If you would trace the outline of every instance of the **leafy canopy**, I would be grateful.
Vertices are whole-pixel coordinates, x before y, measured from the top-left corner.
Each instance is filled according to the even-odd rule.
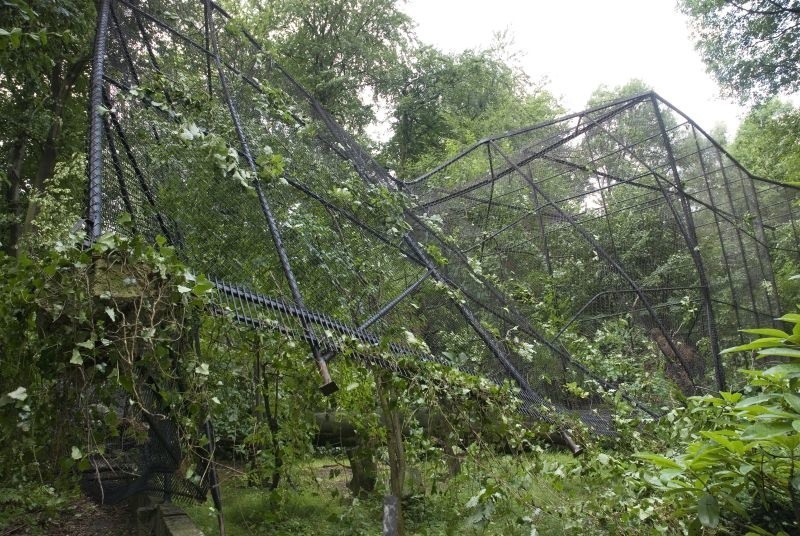
[[[800,3],[795,0],[680,0],[681,10],[691,17],[697,47],[711,72],[729,95],[738,97],[743,101],[759,101],[779,93],[792,93],[800,89]]]

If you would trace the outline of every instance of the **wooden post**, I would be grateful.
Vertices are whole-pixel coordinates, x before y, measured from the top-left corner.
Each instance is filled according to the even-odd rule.
[[[399,506],[400,502],[398,497],[394,495],[388,495],[384,497],[383,516],[383,521],[382,536],[399,536]]]

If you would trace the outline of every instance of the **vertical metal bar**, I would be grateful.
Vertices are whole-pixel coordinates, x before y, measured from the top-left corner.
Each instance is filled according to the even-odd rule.
[[[138,233],[136,225],[136,214],[130,198],[118,154],[108,121],[103,121],[104,131],[108,144],[109,152],[112,160],[112,164],[116,175],[124,205],[131,217],[132,227],[134,234]]]
[[[233,311],[235,316],[239,316],[240,314],[239,310],[238,310],[236,294],[232,295],[228,294],[229,298],[229,302],[232,307],[233,307]],[[238,290],[238,288],[231,285],[232,289]],[[241,313],[242,315],[243,317],[243,313]]]
[[[486,227],[490,218],[491,214],[496,179],[495,176],[490,144],[486,143],[487,155],[491,179],[489,197],[485,216],[483,224],[483,230],[481,238],[481,244],[479,258],[482,263],[483,260],[484,250],[487,238]]]
[[[157,60],[152,48],[150,37],[142,21],[138,11],[134,11],[134,17],[147,51],[152,67],[159,73],[164,74]],[[164,99],[172,106],[173,105],[173,101],[167,89],[163,88]]]
[[[116,13],[112,6],[110,14],[122,49],[125,60],[128,65],[133,80],[136,85],[140,85],[140,79],[134,62],[130,54],[130,50],[128,46],[127,40],[122,32]],[[156,140],[160,142],[160,137],[154,124],[151,129]],[[106,93],[106,99],[108,99],[108,95]]]
[[[231,99],[223,66],[220,57],[217,35],[213,22],[212,4],[210,0],[204,0],[206,7],[205,13],[206,23],[209,29],[210,42],[215,61],[222,94],[227,106],[245,158],[251,170],[254,174],[253,184],[272,239],[279,258],[283,273],[289,285],[293,300],[298,308],[306,308],[284,246],[282,238],[273,213],[264,193],[261,182],[257,177],[258,168],[253,158],[239,118],[238,112]],[[323,381],[322,390],[327,395],[339,389],[331,379],[327,365],[319,348],[315,343],[309,342],[310,347]],[[306,320],[300,319],[304,329],[308,334],[313,334]]]
[[[112,20],[122,49],[123,55],[129,67],[134,82],[138,85],[140,82],[134,63],[130,54],[130,51],[126,40],[123,34],[117,17],[112,6],[110,14]]]
[[[242,288],[236,285],[236,290],[239,291],[233,299],[234,303],[238,305],[238,310],[240,311],[242,316],[247,317],[249,312],[247,309],[245,304],[249,302],[247,302],[242,300],[241,294]],[[249,317],[253,320],[257,320],[254,317]]]
[[[798,190],[799,186],[783,183],[762,177],[755,176],[744,168],[730,153],[715,140],[711,137],[689,117],[660,96],[658,96],[659,101],[670,108],[682,117],[696,129],[705,135],[709,142],[717,149],[717,153],[721,168],[725,171],[721,161],[723,155],[734,164],[746,175],[749,180],[772,184],[782,188]],[[795,221],[793,215],[791,216],[794,234],[797,244],[798,242],[798,232],[794,225]],[[758,309],[753,301],[753,311],[756,311],[756,319],[759,316],[765,316],[757,312]],[[728,188],[728,195],[732,208],[734,207],[732,197]],[[741,243],[741,236],[737,226],[737,234]],[[789,215],[794,212],[789,204]],[[744,258],[744,249],[742,246],[741,250]],[[748,269],[748,279],[750,274]],[[752,288],[748,288],[752,293]]]
[[[113,111],[109,111],[110,120],[118,136],[136,177],[139,183],[140,188],[152,210],[160,228],[168,242],[172,245],[176,246],[175,240],[168,228],[164,219],[158,209],[155,198],[138,163],[121,125],[116,115]],[[111,104],[107,94],[103,91],[107,104]]]
[[[660,130],[667,155],[668,162],[670,167],[683,211],[689,239],[688,245],[698,276],[700,284],[700,292],[705,306],[706,328],[708,332],[710,345],[714,361],[717,389],[721,391],[725,389],[726,384],[724,371],[721,360],[718,336],[710,291],[710,287],[702,257],[700,253],[692,211],[684,190],[682,180],[679,174],[671,142],[667,133],[662,113],[659,107],[657,97],[653,94],[651,101],[658,126]]]
[[[738,298],[734,288],[733,279],[728,260],[728,256],[715,200],[705,160],[703,156],[703,151],[698,140],[698,132],[692,125],[692,131],[704,181],[709,202],[712,208],[716,230],[720,245],[722,256],[722,262],[726,275],[731,295],[731,300],[734,305],[733,311],[736,321],[737,327],[742,327],[742,323],[739,314]],[[743,340],[743,335],[739,332],[740,341]]]
[[[747,288],[751,304],[752,310],[755,316],[755,322],[759,322],[759,317],[758,308],[752,286],[752,279],[741,230],[738,221],[734,226],[739,247],[739,251],[742,261],[747,281]],[[718,149],[716,152],[718,164],[723,177],[724,190],[730,207],[730,211],[736,220],[740,220],[739,214],[735,205],[732,193],[729,175],[726,171],[721,152]]]
[[[540,233],[542,240],[542,246],[546,268],[550,277],[553,277],[553,270],[549,247],[549,242],[546,229],[545,228],[543,215],[541,209],[542,207],[539,202],[536,190],[530,191],[529,189],[534,207],[534,211],[536,215]],[[531,163],[527,164],[528,173],[532,178]]]
[[[247,314],[250,318],[257,322],[260,321],[258,314],[259,307],[251,302],[252,301],[248,300],[242,303],[243,308],[246,308]]]
[[[106,55],[110,6],[111,0],[101,0],[98,13],[98,20],[92,65],[90,100],[89,159],[88,165],[89,181],[89,204],[88,219],[91,226],[89,240],[96,240],[103,232],[102,212],[103,152],[103,122],[100,109],[103,102],[103,77]]]
[[[755,211],[754,215],[753,224],[756,237],[758,238],[756,246],[761,252],[757,255],[762,275],[771,285],[776,301],[779,301],[777,287],[772,269],[772,260],[766,235],[764,231],[763,222],[763,218],[758,197],[758,193],[752,180],[748,180],[747,183],[752,194],[752,207]],[[770,312],[773,316],[779,316],[781,312],[780,305],[776,307],[772,300],[768,291],[764,289],[765,294]],[[747,201],[747,194],[745,191],[745,200]]]
[[[657,189],[660,191],[687,246],[693,259],[698,252],[696,250],[696,241],[692,240],[690,233],[693,229],[689,230],[688,225],[684,226],[680,215],[673,204],[671,195],[667,187],[668,181],[651,166],[634,153],[632,149],[603,127],[597,121],[589,119],[600,128],[625,151],[645,167],[653,177],[658,185]],[[679,356],[676,345],[669,333],[665,330],[662,322],[654,314],[649,307],[648,312],[657,322],[671,350]],[[659,118],[657,106],[654,105],[656,94],[651,92],[648,99],[655,108],[655,112]],[[680,359],[682,366],[692,382],[691,374],[681,358]],[[666,133],[666,129],[659,129]]]
[[[134,11],[134,19],[136,23],[142,37],[143,42],[148,53],[151,64],[155,70],[161,72],[161,69],[152,48],[152,45],[149,36],[139,15],[138,11]]]
[[[204,14],[204,45],[206,50],[210,50],[210,40],[209,31],[210,31],[208,23],[209,19],[209,6],[207,2],[203,2]],[[206,62],[206,72],[207,88],[209,96],[213,95],[212,86],[212,82],[211,59],[209,54],[205,54]]]
[[[467,306],[459,300],[452,299],[462,316],[481,339],[507,372],[516,382],[523,391],[531,393],[544,404],[544,399],[534,391],[524,377],[509,360],[505,352],[500,345],[484,327]],[[457,289],[449,279],[443,276],[433,262],[410,236],[406,235],[404,240],[414,254],[429,270],[433,278],[449,287]]]
[[[599,190],[603,212],[603,218],[605,222],[609,236],[609,240],[611,244],[611,249],[615,257],[618,257],[619,255],[614,236],[614,232],[611,223],[611,218],[608,210],[608,206],[605,193],[605,188],[600,187]],[[610,183],[611,179],[608,177],[604,177],[607,186],[610,187]],[[598,186],[601,178],[598,176]]]
[[[794,216],[794,208],[791,200],[788,195],[782,195],[781,198],[786,204],[788,209],[787,213],[789,218],[792,231],[794,238],[794,243],[800,247],[800,234],[798,231],[797,224],[796,220]]]
[[[615,257],[619,257],[608,208],[605,192],[606,187],[610,192],[611,184],[611,178],[606,174],[595,173],[598,183],[598,191],[600,195],[603,212],[603,218],[606,224],[608,234],[611,245],[611,250]],[[586,139],[586,145],[591,159],[590,163],[595,164],[599,163],[596,156],[591,143],[591,138],[587,132]],[[604,187],[600,182],[601,178],[605,180],[606,186]]]

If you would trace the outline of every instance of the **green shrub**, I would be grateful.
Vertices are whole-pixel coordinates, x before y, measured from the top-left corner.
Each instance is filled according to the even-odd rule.
[[[800,522],[800,397],[797,393],[800,388],[800,314],[792,313],[778,319],[793,326],[790,333],[772,328],[751,329],[742,331],[762,337],[747,344],[727,349],[723,353],[754,352],[758,358],[769,360],[769,366],[763,370],[744,370],[748,382],[742,392],[722,392],[717,395],[691,398],[682,418],[675,419],[676,426],[684,427],[690,422],[693,429],[680,453],[670,457],[653,454],[639,454],[661,470],[644,478],[677,505],[676,515],[693,515],[692,531],[699,532],[701,528],[731,528],[737,532],[758,535],[796,534]]]

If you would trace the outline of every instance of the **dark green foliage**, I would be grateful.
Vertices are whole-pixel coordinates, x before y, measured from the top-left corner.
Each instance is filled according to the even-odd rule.
[[[86,123],[87,77],[95,19],[94,3],[82,1],[32,1],[16,0],[0,4],[0,151],[2,194],[0,198],[0,243],[6,253],[16,254],[23,237],[28,236],[28,247],[47,235],[47,222],[33,222],[41,209],[52,203],[55,195],[63,212],[66,206],[73,217],[66,228],[74,222],[83,191]],[[44,224],[44,235],[30,236],[39,224]]]
[[[431,47],[421,46],[411,54],[408,62],[401,66],[396,75],[393,114],[395,119],[392,135],[384,151],[391,164],[403,178],[412,178],[428,170],[467,146],[486,136],[532,124],[555,116],[559,109],[553,97],[548,92],[534,88],[527,76],[509,56],[511,45],[499,39],[492,48],[481,50],[468,50],[458,54],[446,54]]]
[[[392,95],[391,75],[399,64],[411,41],[411,20],[401,11],[397,0],[334,0],[322,2],[311,0],[280,0],[263,2],[252,1],[255,18],[248,21],[274,50],[280,59],[333,115],[345,125],[358,132],[374,119],[374,111],[367,98],[386,98]]]
[[[732,152],[746,168],[756,175],[780,181],[800,184],[800,109],[774,98],[750,111],[737,132],[731,147]]]
[[[743,101],[760,101],[780,93],[789,94],[800,89],[800,72],[798,68],[798,51],[800,47],[800,5],[794,0],[757,0],[737,1],[715,0],[681,0],[680,5],[683,11],[692,18],[698,49],[711,72],[728,94],[737,96]]]
[[[795,106],[773,99],[751,110],[740,127],[730,148],[732,153],[753,174],[784,182],[796,184],[800,183],[800,111]],[[773,261],[776,267],[778,290],[778,294],[786,305],[796,304],[800,300],[800,280],[792,275],[800,273],[800,261],[790,250],[797,246],[800,231],[794,223],[786,222],[775,229],[776,247]],[[798,200],[796,195],[787,202],[796,204]],[[767,203],[777,203],[779,199],[768,199]]]
[[[755,534],[791,534],[800,522],[800,480],[798,472],[800,437],[800,399],[797,395],[800,378],[800,314],[785,314],[780,320],[793,328],[788,332],[772,328],[743,330],[762,337],[749,343],[728,349],[723,353],[750,352],[768,363],[767,368],[745,371],[749,381],[742,392],[727,392],[692,399],[686,411],[672,414],[677,427],[689,427],[690,434],[682,444],[674,447],[678,454],[670,457],[648,454],[638,455],[660,468],[660,474],[645,477],[647,481],[678,507],[680,512],[695,515],[698,524],[711,529],[722,523],[738,531],[749,529]]]

